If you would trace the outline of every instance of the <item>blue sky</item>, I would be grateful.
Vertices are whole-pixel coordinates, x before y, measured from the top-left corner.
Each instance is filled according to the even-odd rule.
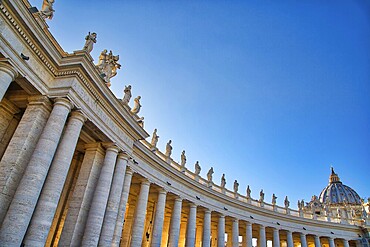
[[[366,0],[338,1],[232,1],[86,1],[57,0],[54,5],[55,13],[53,20],[48,21],[51,31],[66,52],[82,49],[87,31],[97,32],[98,36],[92,55],[97,63],[99,53],[104,49],[113,50],[113,54],[119,54],[122,67],[117,76],[112,79],[112,91],[121,99],[124,85],[132,85],[133,98],[141,94],[142,109],[139,115],[145,117],[145,128],[150,135],[155,127],[160,137],[158,145],[162,151],[170,138],[173,143],[173,158],[179,161],[181,152],[185,148],[187,155],[187,166],[193,171],[195,161],[199,160],[204,177],[210,167],[214,167],[214,182],[219,183],[222,173],[226,174],[227,186],[230,190],[235,179],[239,181],[239,191],[244,194],[247,184],[251,186],[253,198],[258,198],[260,189],[264,189],[266,201],[271,201],[272,192],[278,196],[278,204],[282,205],[286,194],[295,208],[297,199],[309,200],[313,194],[318,195],[327,184],[332,164],[342,181],[357,191],[361,197],[369,197],[370,132],[370,4]],[[32,4],[40,9],[42,1],[33,0]]]

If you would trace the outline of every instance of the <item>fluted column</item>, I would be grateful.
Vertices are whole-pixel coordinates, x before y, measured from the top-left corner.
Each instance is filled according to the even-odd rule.
[[[252,232],[252,223],[250,222],[246,222],[246,247],[252,247],[252,237],[253,239]]]
[[[85,145],[85,152],[74,190],[68,206],[68,210],[64,225],[58,246],[63,247],[67,247],[72,246],[77,247],[81,246],[82,239],[90,207],[99,176],[104,160],[105,152],[100,143],[91,143]]]
[[[158,194],[157,204],[156,208],[154,221],[152,234],[151,247],[160,247],[161,243],[162,233],[163,226],[165,213],[166,197],[167,192],[163,189],[159,189]]]
[[[287,247],[294,247],[293,236],[291,231],[288,231],[286,232],[287,236]]]
[[[130,192],[131,183],[133,172],[130,168],[131,167],[127,167],[126,170],[125,178],[124,179],[124,183],[120,200],[117,219],[115,225],[115,226],[112,243],[112,247],[118,247],[120,243],[124,221],[124,218],[126,210],[126,205],[128,201],[129,192]]]
[[[148,198],[150,186],[150,182],[148,180],[144,180],[141,182],[141,186],[139,195],[136,208],[135,216],[132,228],[132,234],[130,244],[130,246],[141,246],[143,233],[144,231],[144,227],[146,212]]]
[[[15,80],[15,79],[18,75],[18,73],[13,66],[3,62],[0,62],[0,101],[2,100],[11,82]]]
[[[300,235],[301,247],[307,247],[307,243],[306,234],[302,233],[300,233]]]
[[[99,246],[111,246],[113,238],[114,232],[115,227],[118,214],[118,210],[120,202],[126,170],[126,166],[128,161],[128,155],[125,153],[120,153],[118,156],[115,169],[112,183],[106,211],[104,218],[102,230],[100,236],[99,242]]]
[[[202,246],[203,247],[210,247],[210,243],[211,229],[211,211],[208,209],[206,209],[204,213],[203,229]]]
[[[273,247],[280,247],[280,242],[279,229],[274,228],[273,231]]]
[[[196,224],[196,220],[197,208],[196,204],[190,203],[189,215],[187,224],[186,239],[186,247],[194,247],[195,243]]]
[[[232,222],[232,246],[234,247],[238,247],[239,245],[239,223],[238,219],[233,219]]]
[[[115,145],[111,145],[107,147],[105,156],[103,166],[101,170],[99,178],[94,194],[91,206],[89,212],[83,237],[82,242],[82,246],[97,246],[100,234],[106,208],[110,189],[118,152],[119,152],[119,148]]]
[[[35,148],[38,140],[50,114],[52,108],[50,102],[47,97],[38,96],[36,97],[29,97],[29,103],[9,143],[1,160],[0,165],[0,226],[3,221],[17,188]]]
[[[335,247],[335,243],[333,238],[331,237],[328,238],[329,243],[329,247]]]
[[[319,236],[315,235],[314,236],[314,241],[315,247],[321,247],[321,244]]]
[[[260,224],[259,231],[258,246],[259,247],[266,247],[266,237],[265,226],[261,225]]]
[[[81,130],[86,118],[80,111],[74,111],[71,115],[58,147],[49,171],[33,216],[24,241],[26,246],[38,246],[45,245],[47,238],[58,204],[70,166],[80,133]]]
[[[219,215],[218,226],[218,231],[217,242],[217,246],[224,246],[225,242],[225,216],[223,215]]]
[[[178,197],[176,198],[175,199],[172,214],[170,226],[170,230],[169,237],[168,246],[171,247],[176,247],[178,246],[179,234],[181,221],[181,217],[182,199]]]
[[[56,150],[58,144],[68,115],[72,107],[71,101],[63,98],[57,98],[52,111],[44,129],[38,141],[29,163],[17,189],[11,204],[5,218],[0,231],[0,246],[21,246],[25,234],[33,213],[48,171]]]
[[[349,241],[345,239],[343,239],[343,246],[345,247],[349,247]]]

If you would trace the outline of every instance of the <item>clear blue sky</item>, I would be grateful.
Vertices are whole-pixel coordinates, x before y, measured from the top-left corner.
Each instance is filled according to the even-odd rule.
[[[370,197],[370,3],[364,0],[332,1],[303,0],[239,1],[88,1],[56,0],[54,5],[55,13],[53,20],[49,21],[50,30],[66,51],[71,52],[82,48],[87,31],[97,32],[99,38],[92,55],[97,63],[99,53],[104,49],[113,50],[114,54],[119,54],[122,67],[117,76],[112,79],[112,91],[121,99],[124,86],[131,83],[133,96],[142,95],[142,109],[139,115],[145,117],[145,128],[150,135],[155,127],[160,137],[158,145],[162,151],[170,138],[173,142],[173,159],[179,160],[181,150],[186,149],[189,168],[193,170],[195,161],[199,160],[204,177],[210,166],[214,167],[214,182],[219,183],[222,173],[226,174],[227,186],[230,190],[235,179],[240,182],[240,192],[244,194],[247,184],[251,186],[253,198],[258,198],[259,190],[264,189],[267,201],[271,201],[272,192],[278,196],[278,204],[282,205],[284,197],[288,195],[294,208],[298,199],[309,201],[313,194],[318,195],[327,184],[332,164],[342,181],[357,191],[361,197]],[[42,0],[34,0],[30,2],[40,9]]]

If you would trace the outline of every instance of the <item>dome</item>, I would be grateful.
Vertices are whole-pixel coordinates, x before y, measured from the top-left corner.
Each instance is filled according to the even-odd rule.
[[[359,195],[351,188],[350,187],[343,184],[342,183],[339,178],[337,174],[335,173],[333,168],[331,168],[331,174],[329,178],[329,182],[328,186],[325,187],[320,194],[319,199],[321,203],[328,204],[343,204],[345,203],[353,205],[361,205],[361,199]]]

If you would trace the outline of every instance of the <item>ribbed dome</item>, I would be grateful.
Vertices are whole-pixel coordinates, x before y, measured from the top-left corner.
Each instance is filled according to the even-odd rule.
[[[333,168],[331,168],[331,174],[329,178],[329,185],[324,188],[320,194],[319,199],[321,203],[330,204],[341,204],[345,203],[355,205],[361,205],[361,200],[359,195],[351,188],[343,184],[342,183],[339,178],[337,174],[335,173]]]

